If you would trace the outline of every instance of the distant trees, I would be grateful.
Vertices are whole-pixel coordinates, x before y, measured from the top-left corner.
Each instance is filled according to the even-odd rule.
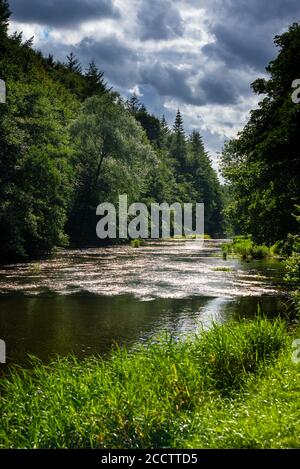
[[[224,206],[224,202],[220,183],[218,179],[216,171],[213,169],[211,160],[205,150],[202,138],[198,131],[193,131],[188,142],[189,157],[188,162],[188,172],[192,175],[193,185],[195,187],[197,200],[202,201],[205,205],[205,228],[207,233],[222,235],[224,232],[224,219],[223,214]]]
[[[159,158],[157,164],[151,169],[149,177],[149,185],[146,197],[150,202],[155,201],[172,203],[175,202],[182,202],[205,203],[205,232],[218,236],[224,234],[224,220],[223,213],[224,207],[223,192],[217,174],[205,149],[200,133],[194,131],[188,139],[185,132],[183,120],[180,110],[178,109],[172,131],[169,127],[164,117],[160,120],[156,117],[149,114],[146,108],[139,100],[134,94],[127,102],[126,106],[129,111],[143,127]]]

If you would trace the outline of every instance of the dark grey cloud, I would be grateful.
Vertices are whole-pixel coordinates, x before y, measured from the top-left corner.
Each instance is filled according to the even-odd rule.
[[[222,105],[234,105],[238,103],[241,97],[247,97],[253,94],[250,84],[256,77],[253,73],[251,76],[250,72],[238,72],[234,70],[230,71],[221,66],[222,67],[217,68],[212,72],[205,74],[203,78],[198,81],[198,86],[204,94],[206,103]]]
[[[256,77],[250,75],[249,80],[247,73],[237,73],[228,71],[224,66],[217,67],[212,71],[203,75],[194,86],[190,86],[190,81],[194,78],[198,70],[196,66],[185,69],[177,68],[172,65],[163,65],[158,62],[140,67],[139,84],[143,86],[149,85],[154,89],[156,93],[162,97],[168,97],[175,98],[181,103],[190,104],[200,106],[208,104],[231,105],[237,104],[241,96],[246,96],[252,94],[250,84]]]
[[[13,13],[13,19],[20,22],[41,24],[60,28],[65,27],[71,27],[88,20],[103,18],[117,18],[121,15],[118,10],[114,5],[112,0],[10,0],[10,6]]]
[[[210,60],[223,62],[230,68],[238,68],[242,66],[250,67],[262,71],[273,57],[275,53],[273,42],[272,43],[273,35],[271,31],[268,36],[267,32],[270,28],[262,28],[252,27],[248,29],[241,26],[232,27],[222,24],[217,24],[212,30],[216,39],[216,41],[203,47],[203,51]]]
[[[238,87],[239,82],[235,83],[235,81],[231,80],[227,77],[223,75],[214,74],[206,76],[200,81],[198,85],[204,93],[206,103],[226,105],[230,104],[234,104],[238,102],[240,95]]]
[[[269,22],[280,19],[281,20],[287,19],[288,20],[292,17],[298,17],[300,10],[299,0],[229,0],[225,0],[223,3],[225,7],[225,11],[237,18],[243,19],[247,22],[255,22],[256,24]]]
[[[170,65],[164,65],[158,62],[142,66],[140,70],[140,79],[142,84],[150,84],[160,96],[171,97],[176,98],[182,102],[199,105],[205,104],[204,96],[200,94],[196,94],[188,83],[188,79],[190,78],[192,73],[191,70],[180,69]]]
[[[269,61],[275,57],[276,51],[273,42],[273,37],[289,26],[292,22],[300,20],[300,0],[212,0],[212,4],[214,5],[215,13],[211,18],[210,31],[215,37],[215,42],[204,47],[203,51],[210,60],[221,61],[231,68],[236,68],[244,66],[251,67],[258,71],[263,72]],[[201,3],[208,8],[210,4],[207,0]]]
[[[157,40],[166,40],[178,36],[182,36],[184,31],[182,19],[179,11],[171,0],[144,0],[137,13],[137,17],[139,26],[140,39],[145,40],[153,39]]]

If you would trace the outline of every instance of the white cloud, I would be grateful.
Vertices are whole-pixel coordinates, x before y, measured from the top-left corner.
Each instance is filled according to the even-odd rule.
[[[140,98],[144,96],[142,92],[141,93],[140,89],[138,85],[136,85],[131,89],[130,88],[129,93],[136,96],[136,97]]]

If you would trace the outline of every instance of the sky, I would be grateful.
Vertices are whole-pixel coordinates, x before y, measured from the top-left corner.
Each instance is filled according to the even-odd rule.
[[[225,140],[236,136],[246,123],[251,109],[255,108],[261,98],[253,94],[250,84],[257,78],[265,76],[265,66],[276,57],[276,49],[273,43],[274,36],[283,32],[294,22],[300,22],[300,0],[9,0],[12,12],[11,31],[23,31],[24,40],[34,36],[34,47],[46,54],[52,53],[57,60],[66,61],[66,56],[71,52],[75,53],[85,69],[93,58],[99,68],[104,71],[107,82],[125,97],[135,93],[151,112],[159,116],[165,115],[169,123],[173,123],[177,109],[181,109],[187,133],[197,128],[200,132],[217,168],[218,153],[222,150]]]

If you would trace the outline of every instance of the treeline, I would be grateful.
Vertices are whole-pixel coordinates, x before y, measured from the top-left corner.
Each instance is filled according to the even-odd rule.
[[[200,134],[196,131],[187,137],[184,130],[181,114],[177,113],[174,128],[170,129],[165,120],[150,114],[135,96],[127,102],[109,88],[102,73],[93,61],[85,72],[74,55],[70,53],[65,63],[56,62],[52,56],[46,58],[32,48],[32,41],[23,41],[21,33],[9,37],[7,31],[10,14],[7,2],[0,0],[0,76],[7,84],[7,103],[0,106],[0,258],[37,255],[49,252],[56,246],[77,245],[83,246],[99,244],[96,234],[96,206],[103,201],[117,203],[119,194],[127,193],[129,203],[138,201],[148,204],[152,202],[205,202],[205,231],[212,235],[220,236],[224,230],[222,213],[223,205],[222,189],[205,148]]]

